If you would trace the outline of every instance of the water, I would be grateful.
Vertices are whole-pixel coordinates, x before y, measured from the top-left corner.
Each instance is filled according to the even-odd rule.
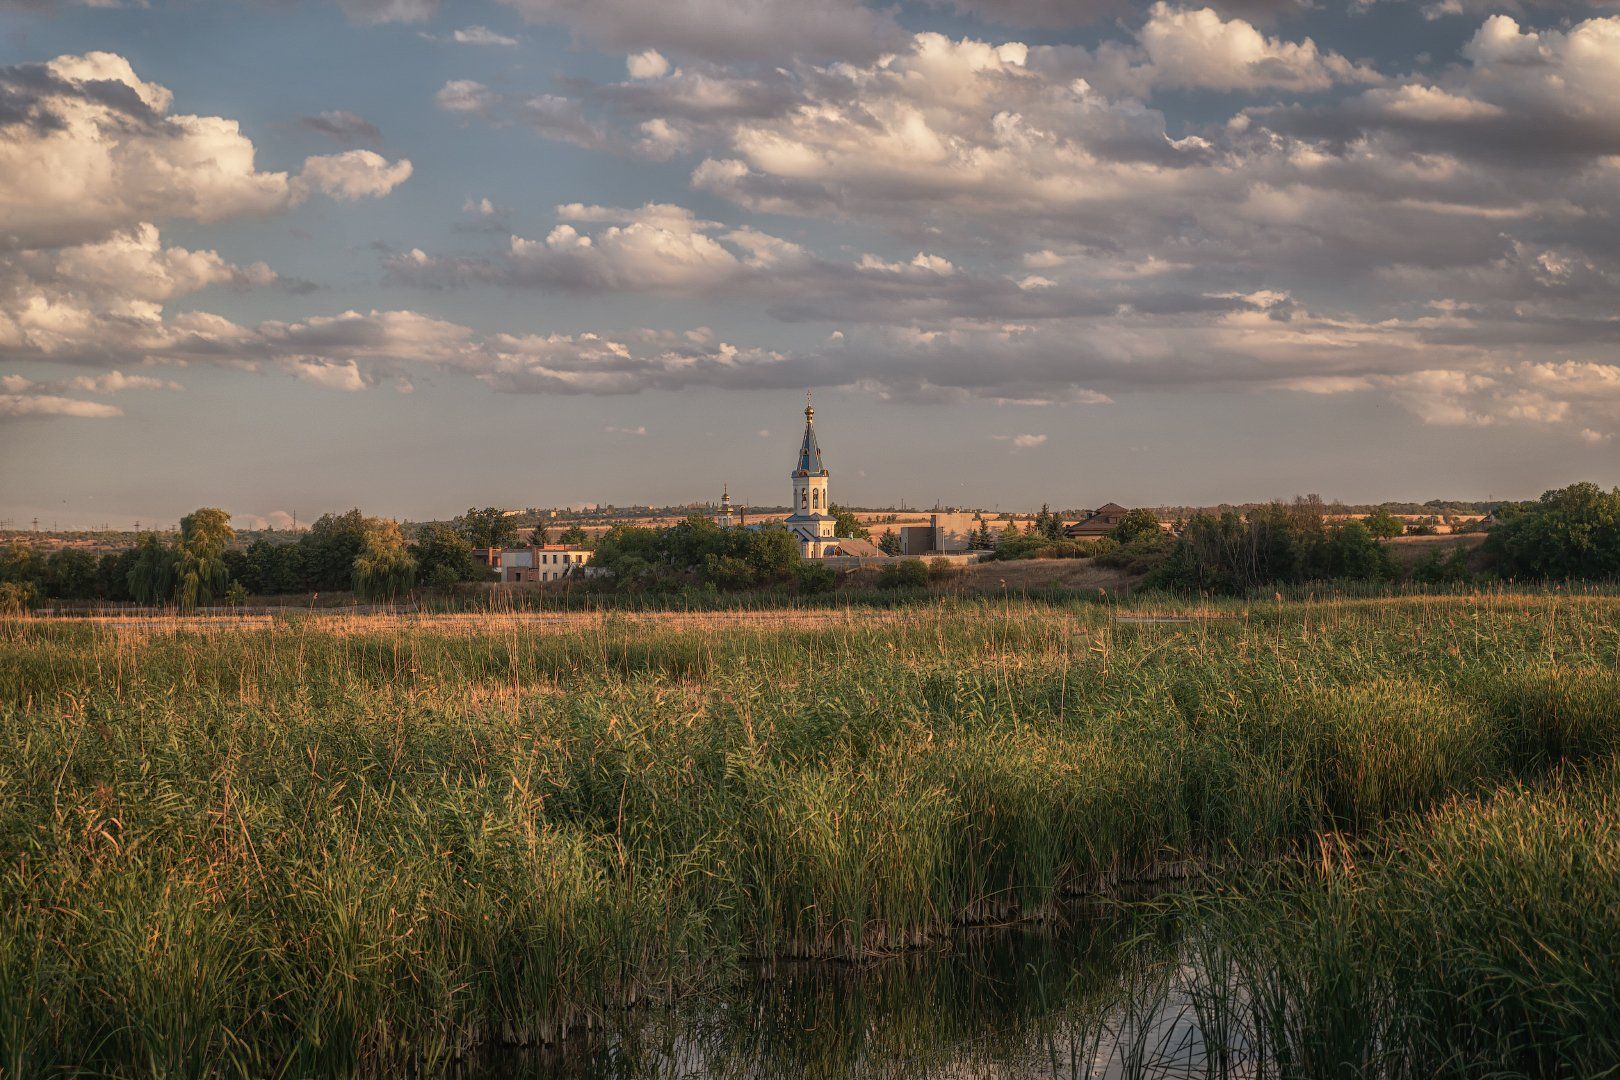
[[[1095,1078],[1208,1076],[1210,1072],[1174,925],[1168,917],[1088,916],[1058,926],[964,931],[935,947],[867,963],[791,962],[758,973],[735,990],[618,1017],[608,1028],[544,1052],[495,1052],[477,1071],[578,1078],[687,1077],[810,1077],[895,1078],[1034,1077]],[[1253,1073],[1237,1060],[1221,1071],[1232,1077]]]

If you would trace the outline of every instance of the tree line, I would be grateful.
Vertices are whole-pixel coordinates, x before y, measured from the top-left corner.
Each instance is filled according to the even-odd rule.
[[[475,555],[475,548],[514,546],[517,529],[498,508],[472,509],[450,522],[420,525],[408,539],[398,522],[354,510],[324,515],[295,540],[260,536],[245,546],[233,546],[236,536],[227,511],[204,507],[182,518],[178,535],[143,534],[134,546],[100,555],[67,548],[46,555],[30,545],[15,543],[0,549],[0,607],[19,608],[45,598],[174,605],[183,609],[224,602],[239,603],[248,596],[353,591],[365,599],[392,600],[419,585],[438,588],[494,579],[494,571]],[[562,534],[563,542],[585,544],[584,531],[575,526]],[[545,543],[543,526],[530,534],[532,542]]]

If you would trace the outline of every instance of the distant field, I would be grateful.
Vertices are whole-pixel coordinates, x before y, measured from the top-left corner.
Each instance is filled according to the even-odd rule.
[[[1233,1042],[1265,1061],[1360,1061],[1371,1075],[1477,1074],[1486,1061],[1575,1076],[1620,1051],[1613,1006],[1620,963],[1620,834],[1612,758],[1620,744],[1620,598],[1499,593],[1474,596],[1261,603],[943,601],[878,611],[416,616],[297,615],[236,619],[0,620],[0,1067],[10,1075],[299,1075],[438,1071],[478,1048],[551,1042],[638,1005],[713,995],[766,960],[810,956],[868,961],[948,937],[965,925],[1058,915],[1078,895],[1181,908],[1182,957],[1159,976],[1110,989],[1118,1003],[1192,999],[1204,1046]],[[1181,882],[1171,899],[1132,901],[1120,887],[1142,877]]]

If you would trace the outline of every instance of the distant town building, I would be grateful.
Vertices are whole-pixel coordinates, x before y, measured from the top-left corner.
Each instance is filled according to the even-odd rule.
[[[946,515],[930,514],[929,524],[925,526],[904,526],[899,530],[900,553],[906,557],[967,551],[969,547],[969,536],[967,532],[950,528],[942,519],[946,517],[965,518],[963,514]]]
[[[1065,528],[1064,533],[1069,539],[1093,539],[1107,535],[1122,521],[1129,510],[1112,501],[1091,512],[1080,521]]]
[[[722,528],[731,528],[738,524],[737,516],[734,511],[730,497],[728,485],[723,485],[723,492],[718,511],[715,516],[715,524]]]
[[[587,576],[591,571],[588,566],[592,553],[588,548],[559,545],[532,545],[528,547],[503,549],[498,554],[498,567],[502,583],[547,582]]]

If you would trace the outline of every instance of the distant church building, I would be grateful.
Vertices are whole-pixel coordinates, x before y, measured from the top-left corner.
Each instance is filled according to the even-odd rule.
[[[783,523],[798,540],[802,557],[816,559],[840,556],[855,556],[863,558],[881,558],[885,555],[871,540],[836,537],[836,519],[832,513],[828,489],[829,474],[822,459],[814,428],[814,408],[806,401],[804,434],[795,467],[790,474],[792,488],[791,513]],[[721,527],[761,528],[766,523],[744,524],[735,510],[726,487],[713,520]]]
[[[784,524],[799,538],[802,555],[807,558],[818,558],[837,553],[836,520],[830,511],[828,492],[828,471],[824,465],[814,429],[814,407],[807,402],[805,410],[806,425],[796,465],[791,474],[793,511]]]
[[[724,485],[722,498],[720,502],[718,511],[715,516],[715,524],[722,528],[732,528],[738,524],[738,519],[729,495],[729,485]]]

